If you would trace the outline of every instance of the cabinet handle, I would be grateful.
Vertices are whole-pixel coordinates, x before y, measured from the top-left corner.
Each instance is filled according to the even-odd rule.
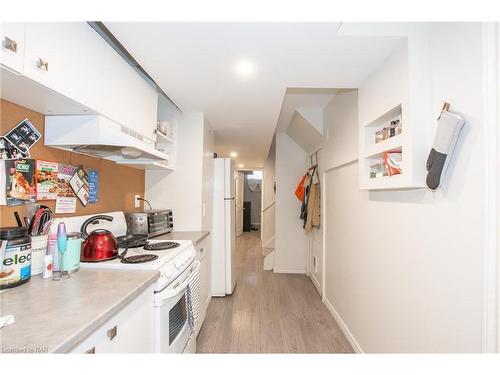
[[[203,253],[204,249],[205,248],[200,248],[200,253]]]
[[[95,347],[90,348],[89,350],[85,351],[84,355],[85,354],[95,354],[96,352]]]
[[[17,53],[17,42],[13,40],[6,36],[4,38],[3,44],[4,48],[5,48],[15,53]]]
[[[37,62],[37,67],[41,70],[49,71],[49,66],[47,61],[46,61],[41,58],[39,58]]]
[[[110,341],[114,339],[117,334],[117,326],[114,326],[114,327],[110,329],[107,331],[107,335]]]

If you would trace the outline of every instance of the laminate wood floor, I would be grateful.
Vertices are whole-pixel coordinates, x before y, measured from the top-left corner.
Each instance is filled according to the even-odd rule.
[[[205,321],[197,340],[197,353],[353,353],[351,347],[335,321],[323,304],[317,290],[306,275],[276,274],[271,271],[262,271],[262,250],[259,232],[250,232],[237,237],[237,266],[238,272],[236,288],[232,295],[221,298],[212,298]]]

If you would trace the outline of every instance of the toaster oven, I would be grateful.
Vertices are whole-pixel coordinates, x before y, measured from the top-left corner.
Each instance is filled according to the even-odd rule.
[[[161,209],[159,210],[151,210],[140,212],[133,212],[125,213],[125,216],[127,224],[127,234],[147,234],[150,238],[171,232],[173,229],[173,217],[171,209]]]

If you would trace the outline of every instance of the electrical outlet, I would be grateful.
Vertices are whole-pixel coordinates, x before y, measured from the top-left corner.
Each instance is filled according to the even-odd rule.
[[[137,194],[137,195],[134,196],[134,207],[136,208],[140,208],[140,202],[141,202],[140,200],[141,196]]]
[[[317,271],[317,257],[315,256],[313,256],[313,268],[316,273]]]

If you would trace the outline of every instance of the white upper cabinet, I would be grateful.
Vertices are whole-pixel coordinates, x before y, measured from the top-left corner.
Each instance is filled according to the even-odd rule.
[[[94,107],[101,92],[101,85],[106,85],[101,67],[105,56],[105,45],[98,35],[87,24],[83,23],[26,23],[26,44],[24,74],[31,79],[88,107]]]
[[[0,30],[1,44],[0,61],[1,65],[17,73],[23,73],[23,66],[25,46],[25,27],[23,23],[0,23]]]
[[[133,68],[85,22],[72,22],[70,23],[25,23],[25,30],[24,75],[33,80],[97,112],[131,130],[133,135],[141,139],[145,137],[152,143],[157,115],[157,91],[143,79]]]
[[[102,89],[101,105],[110,113],[105,115],[135,131],[152,141],[156,138],[155,133],[157,119],[158,97],[156,90],[150,85],[112,48],[106,48],[106,52],[103,65],[103,74],[105,78],[106,84]]]

